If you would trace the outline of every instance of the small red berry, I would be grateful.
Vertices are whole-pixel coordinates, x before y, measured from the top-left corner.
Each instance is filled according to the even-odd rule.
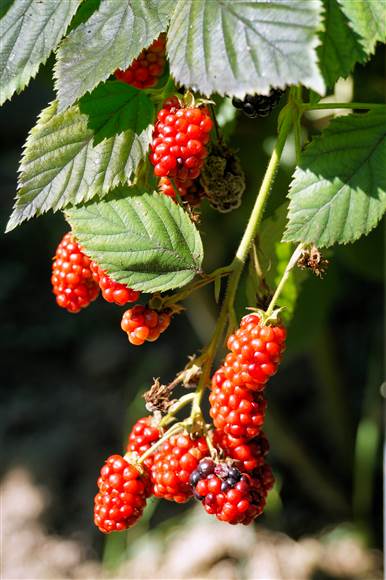
[[[133,427],[129,435],[127,447],[127,453],[136,453],[139,457],[143,454],[153,445],[157,442],[161,435],[159,427],[154,425],[154,419],[151,415],[138,420]],[[144,460],[143,465],[150,470],[154,461],[154,453]]]
[[[191,439],[188,434],[177,434],[166,440],[164,444],[155,452],[153,465],[151,469],[151,480],[154,486],[154,496],[181,503],[186,502],[192,495],[192,490],[190,486],[190,478],[192,473],[197,467],[200,461],[208,452],[208,448],[204,437],[195,440]]]
[[[151,147],[150,159],[154,167],[154,172],[156,176],[169,179],[160,184],[161,191],[174,197],[175,193],[170,178],[174,180],[176,188],[182,197],[192,183],[200,174],[202,166],[207,155],[206,145],[209,140],[209,134],[212,128],[212,121],[208,110],[204,107],[183,107],[178,98],[174,97],[165,101],[157,116],[157,121],[155,125]]]
[[[159,337],[161,333],[163,333],[170,324],[171,316],[168,312],[158,312],[141,305],[137,305],[123,313],[121,324],[122,330],[127,333],[130,343],[134,345],[142,345],[145,341],[152,342],[156,341]]]
[[[129,68],[123,71],[118,69],[115,73],[116,78],[139,89],[149,88],[155,86],[162,75],[165,65],[165,50],[166,38],[165,34],[161,34],[161,36],[148,48],[142,51],[138,58],[133,61]]]
[[[94,280],[98,283],[101,290],[103,298],[108,302],[117,304],[122,306],[129,302],[135,302],[139,297],[141,292],[133,290],[124,284],[116,282],[101,269],[95,261],[91,261],[90,265]]]
[[[235,438],[220,430],[215,430],[213,439],[215,445],[223,450],[226,456],[237,462],[237,466],[244,472],[252,472],[265,464],[265,458],[269,450],[269,444],[267,439],[262,432],[255,438],[248,441],[242,438]]]
[[[51,280],[57,304],[61,307],[67,309],[69,312],[76,313],[87,306],[96,299],[99,293],[99,286],[94,282],[90,266],[90,259],[83,253],[71,232],[68,232],[63,238],[57,248],[52,267],[52,273]]]
[[[95,498],[94,515],[94,522],[101,532],[106,533],[124,530],[134,525],[142,515],[149,492],[149,483],[145,475],[141,474],[136,467],[119,455],[113,455],[108,458],[101,470],[97,483],[99,491]]]

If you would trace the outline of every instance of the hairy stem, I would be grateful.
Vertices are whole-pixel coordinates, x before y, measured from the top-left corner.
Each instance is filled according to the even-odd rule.
[[[296,248],[291,257],[288,263],[281,279],[277,287],[269,305],[266,311],[267,319],[271,316],[282,291],[287,281],[291,271],[293,269],[301,255],[301,254],[305,245],[306,244],[300,243]]]

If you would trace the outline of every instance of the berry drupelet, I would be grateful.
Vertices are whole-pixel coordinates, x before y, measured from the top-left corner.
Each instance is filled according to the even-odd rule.
[[[136,453],[138,457],[145,453],[148,449],[158,441],[161,435],[160,428],[154,424],[154,419],[152,415],[138,420],[133,427],[129,435],[127,447],[127,453]],[[143,465],[150,470],[154,462],[154,454],[152,454],[144,460]]]
[[[284,91],[280,89],[271,88],[269,95],[247,94],[243,100],[235,97],[232,99],[232,103],[235,108],[242,110],[243,113],[250,118],[267,117],[278,104]]]
[[[76,313],[87,306],[96,299],[99,293],[99,287],[93,278],[90,259],[83,253],[71,232],[68,232],[63,238],[57,248],[52,267],[52,272],[51,281],[57,304],[72,313]]]

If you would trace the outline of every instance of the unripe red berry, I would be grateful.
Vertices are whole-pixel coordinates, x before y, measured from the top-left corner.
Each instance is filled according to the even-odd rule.
[[[136,291],[121,283],[116,282],[101,269],[95,261],[91,261],[90,265],[94,280],[97,282],[102,292],[102,296],[107,302],[114,303],[121,306],[129,302],[135,302],[140,297],[140,292]]]
[[[192,495],[192,490],[190,486],[190,478],[192,473],[197,467],[199,462],[204,456],[208,454],[208,448],[204,437],[194,440],[187,434],[176,434],[169,439],[155,452],[153,465],[151,471],[151,480],[154,486],[154,496],[181,503],[186,502]]]
[[[165,65],[165,53],[166,35],[162,33],[159,38],[151,44],[149,48],[143,50],[137,59],[134,60],[128,69],[124,70],[117,70],[115,73],[116,78],[139,89],[149,88],[155,86],[163,73]]]
[[[146,502],[146,498],[149,494],[149,483],[145,474],[141,474],[137,468],[120,455],[113,455],[108,458],[101,470],[97,483],[99,491],[95,498],[94,517],[95,524],[101,532],[108,533],[115,531],[122,531],[134,525],[142,515]]]
[[[156,341],[159,337],[161,333],[163,333],[170,324],[171,316],[168,312],[158,312],[141,305],[137,305],[123,313],[121,324],[122,330],[127,333],[130,343],[134,345],[142,345],[145,341],[152,342]]]
[[[129,435],[127,447],[127,453],[136,453],[139,457],[143,454],[158,441],[161,435],[161,431],[158,426],[154,425],[154,419],[152,415],[138,420],[133,427]],[[144,460],[143,464],[149,471],[154,463],[154,454],[152,454]]]
[[[51,280],[57,304],[72,313],[76,313],[87,306],[96,299],[99,293],[99,286],[94,282],[90,266],[90,259],[83,253],[71,232],[68,232],[63,238],[57,248],[52,267],[52,273]]]

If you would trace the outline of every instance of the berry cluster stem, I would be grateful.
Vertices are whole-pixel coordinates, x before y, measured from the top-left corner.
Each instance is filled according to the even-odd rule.
[[[241,275],[251,247],[256,236],[262,219],[265,208],[279,165],[282,153],[293,122],[291,110],[288,108],[281,120],[277,142],[269,162],[253,208],[246,228],[232,263],[227,289],[214,332],[213,336],[205,352],[206,356],[201,377],[196,391],[196,395],[192,405],[192,412],[191,416],[193,421],[202,416],[200,405],[203,393],[209,381],[211,370],[215,356],[225,331],[230,312],[231,312]]]
[[[306,244],[300,243],[296,248],[289,260],[281,279],[277,287],[268,307],[266,311],[266,317],[269,318],[272,314],[278,300],[292,269],[294,268],[298,261]]]

